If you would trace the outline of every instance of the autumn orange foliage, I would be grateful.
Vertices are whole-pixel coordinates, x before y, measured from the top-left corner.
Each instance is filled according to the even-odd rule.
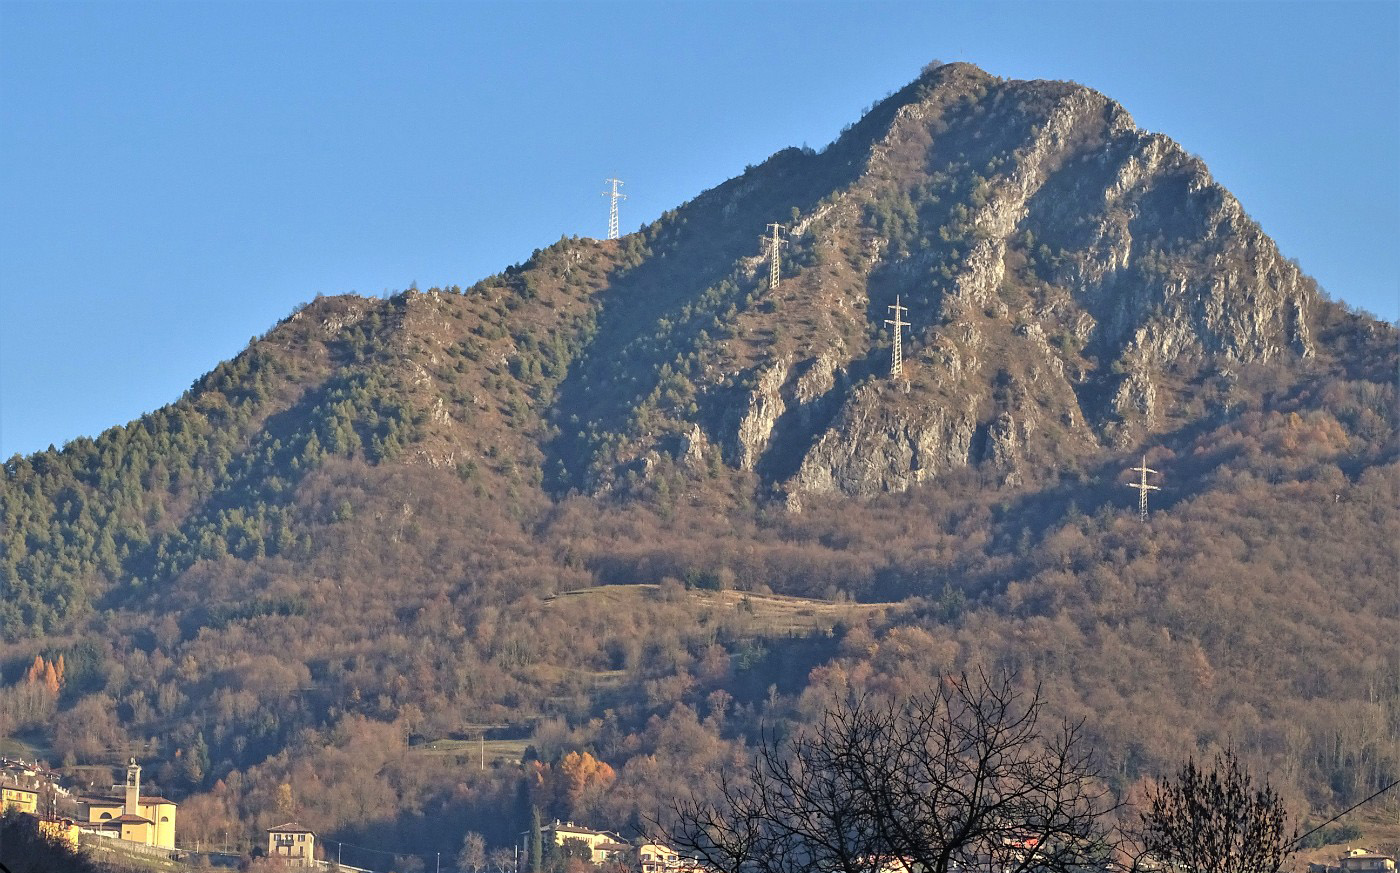
[[[63,685],[64,669],[64,659],[61,653],[55,661],[49,663],[41,656],[36,656],[34,662],[25,674],[25,683],[29,685],[42,685],[52,694],[57,695]]]

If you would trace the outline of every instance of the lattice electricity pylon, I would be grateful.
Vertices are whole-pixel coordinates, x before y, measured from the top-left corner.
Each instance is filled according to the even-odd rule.
[[[894,313],[894,319],[887,319],[884,323],[893,327],[893,338],[891,376],[896,377],[902,372],[902,329],[911,325],[909,322],[903,321],[902,316],[908,309],[900,304],[900,299],[897,294],[896,304],[886,307]]]
[[[772,230],[772,235],[769,241],[769,255],[770,265],[769,286],[770,290],[775,289],[779,283],[780,273],[780,249],[781,243],[780,234],[782,225],[778,223],[771,223],[767,226]]]
[[[624,183],[620,180],[615,178],[605,179],[605,183],[611,183],[611,191],[601,192],[602,196],[610,197],[610,205],[608,239],[613,240],[619,237],[618,201],[627,199],[626,195],[619,192],[618,187]]]
[[[1148,521],[1148,492],[1154,490],[1162,490],[1157,486],[1148,484],[1147,479],[1148,474],[1155,474],[1159,472],[1146,467],[1144,454],[1140,468],[1131,468],[1133,472],[1137,472],[1141,475],[1139,482],[1127,483],[1127,487],[1133,488],[1139,491],[1139,501],[1140,517],[1143,522]]]

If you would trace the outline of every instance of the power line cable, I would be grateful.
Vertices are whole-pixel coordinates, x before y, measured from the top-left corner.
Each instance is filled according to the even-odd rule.
[[[1366,804],[1400,784],[1400,780],[1395,780],[1388,785],[1380,789],[1368,797],[1356,803],[1319,825],[1296,838],[1292,845],[1295,848],[1301,844],[1303,840],[1338,820],[1352,811]]]
[[[349,847],[364,851],[396,858],[416,854],[413,852],[393,852],[364,846],[334,839],[335,838],[325,837],[322,842],[336,842],[340,848]]]

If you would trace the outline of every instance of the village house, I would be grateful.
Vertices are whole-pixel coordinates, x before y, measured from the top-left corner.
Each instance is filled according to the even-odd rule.
[[[284,859],[288,867],[316,867],[315,854],[315,834],[309,829],[296,822],[288,822],[268,830],[268,856]]]
[[[27,762],[17,759],[0,757],[0,784],[21,790],[38,792],[38,804],[44,805],[51,799],[68,796],[69,792],[59,784],[60,775],[37,762]]]
[[[13,809],[26,814],[32,819],[36,831],[42,838],[78,849],[80,827],[73,820],[52,814],[55,798],[68,793],[55,783],[56,774],[40,765],[9,758],[0,758],[0,814]]]
[[[40,765],[36,762],[26,762],[20,759],[14,759],[6,757],[0,757],[0,777],[0,781],[4,781],[24,783],[42,775],[40,771]]]
[[[1340,858],[1340,868],[1347,873],[1393,873],[1396,869],[1396,859],[1390,856],[1373,852],[1363,848],[1348,849],[1346,854]]]
[[[37,814],[39,797],[38,792],[16,784],[0,783],[0,813],[13,809],[32,814]]]
[[[878,860],[871,859],[869,863],[872,873],[912,873],[913,869],[913,865],[907,860],[900,858],[887,858],[882,860]]]
[[[78,824],[70,819],[59,817],[37,817],[37,830],[41,836],[53,842],[63,844],[75,852],[79,847],[79,841],[80,829]]]
[[[662,873],[667,870],[679,866],[680,859],[676,852],[664,844],[652,842],[645,842],[638,846],[637,852],[638,858],[637,869],[642,873]]]
[[[700,873],[702,866],[697,860],[680,855],[666,844],[647,841],[638,845],[636,851],[636,863],[633,868],[640,873]]]
[[[541,829],[543,838],[547,843],[563,847],[567,841],[575,841],[585,844],[591,852],[591,861],[597,865],[612,860],[629,860],[632,854],[632,847],[618,834],[610,831],[596,830],[557,820]]]
[[[160,796],[141,796],[140,791],[141,768],[132,757],[127,769],[124,798],[84,798],[82,802],[86,808],[86,825],[104,831],[120,839],[168,849],[175,849],[175,837],[177,806],[174,802]]]

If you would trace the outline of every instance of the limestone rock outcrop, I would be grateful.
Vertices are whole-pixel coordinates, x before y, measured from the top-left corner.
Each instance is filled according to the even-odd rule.
[[[668,454],[685,469],[715,471],[699,459],[712,446],[729,467],[796,506],[817,495],[865,496],[905,490],[951,469],[983,464],[1008,484],[1145,441],[1184,405],[1210,410],[1222,392],[1204,387],[1202,375],[1286,357],[1312,357],[1315,284],[1287,259],[1202,163],[1166,136],[1139,129],[1127,111],[1102,94],[1074,83],[1001,80],[965,63],[936,67],[876,107],[823,152],[787,150],[672,213],[649,234],[650,256],[637,271],[656,280],[636,290],[651,299],[696,279],[680,264],[708,264],[711,277],[636,334],[635,350],[666,349],[666,373],[687,372],[689,393],[642,380],[635,398],[623,396],[612,421],[599,412],[586,424],[608,437],[587,468],[626,470],[643,458]],[[888,309],[898,299],[907,309],[903,373],[891,378]],[[787,226],[780,283],[770,288],[765,229],[774,220]]]

